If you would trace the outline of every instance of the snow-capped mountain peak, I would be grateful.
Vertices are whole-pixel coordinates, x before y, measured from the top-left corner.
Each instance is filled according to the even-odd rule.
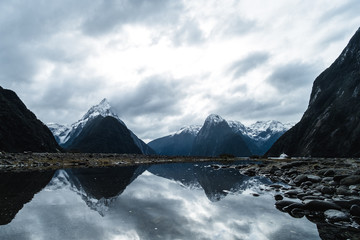
[[[211,125],[221,123],[219,122],[227,121],[224,119],[220,116],[216,114],[210,114],[206,119],[204,125],[211,124]]]
[[[86,114],[84,115],[80,121],[85,120],[92,119],[100,115],[104,117],[109,116],[111,116],[117,119],[124,125],[125,125],[119,118],[115,111],[113,109],[110,104],[106,98],[104,98],[99,104],[94,106],[90,108]]]
[[[200,130],[202,126],[200,125],[190,125],[188,126],[182,127],[180,130],[173,134],[174,135],[178,135],[182,133],[188,133],[192,135],[196,136]]]

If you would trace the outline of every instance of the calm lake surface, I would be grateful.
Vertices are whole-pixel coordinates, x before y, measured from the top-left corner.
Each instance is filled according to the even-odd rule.
[[[318,226],[305,218],[294,218],[276,209],[273,191],[263,191],[271,181],[261,177],[250,177],[242,175],[235,168],[215,169],[208,163],[175,163],[147,166],[119,167],[96,169],[67,169],[54,172],[23,172],[19,173],[7,172],[0,173],[1,190],[0,239],[131,239],[290,239],[320,239]]]

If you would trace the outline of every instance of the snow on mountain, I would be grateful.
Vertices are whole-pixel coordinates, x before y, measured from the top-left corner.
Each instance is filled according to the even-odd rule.
[[[286,123],[284,124],[278,121],[273,120],[269,120],[267,121],[258,121],[248,126],[243,125],[241,122],[237,121],[228,121],[229,125],[233,130],[235,132],[239,132],[248,137],[254,140],[260,140],[264,141],[268,139],[273,135],[277,133],[281,133],[285,132],[295,125],[292,123]]]
[[[202,126],[200,125],[191,125],[183,127],[180,130],[170,136],[179,135],[182,133],[188,133],[192,135],[196,136],[200,130]]]
[[[70,126],[62,125],[54,123],[47,124],[47,125],[55,137],[56,141],[61,145],[65,147],[69,146],[74,139],[79,135],[86,124],[90,121],[94,119],[99,116],[107,117],[108,116],[114,117],[116,119],[123,125],[126,127],[125,123],[120,119],[106,98],[105,98],[97,105],[93,106],[85,113],[81,119],[74,123]],[[134,142],[141,150],[143,154],[155,154],[155,152],[150,148],[130,130],[129,130],[132,138]]]
[[[58,143],[64,142],[66,137],[70,131],[71,129],[72,128],[66,125],[63,125],[55,123],[48,123],[47,126],[53,134],[55,138]]]
[[[206,119],[204,125],[210,124],[214,125],[212,124],[217,124],[226,120],[224,119],[220,116],[216,114],[210,114]]]

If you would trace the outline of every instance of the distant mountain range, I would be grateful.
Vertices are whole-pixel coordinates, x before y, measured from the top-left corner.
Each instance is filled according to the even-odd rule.
[[[292,124],[283,124],[277,121],[259,121],[247,127],[238,121],[227,121],[218,115],[212,114],[206,118],[203,126],[195,125],[184,127],[174,134],[156,139],[147,144],[161,155],[169,155],[174,156],[178,155],[191,156],[217,156],[223,154],[229,154],[239,156],[261,155],[265,153],[278,138],[294,125]]]
[[[284,151],[287,155],[296,156],[331,157],[360,157],[360,28],[359,28],[346,47],[332,65],[319,75],[314,82],[308,108],[299,122],[279,139],[266,154],[270,156],[276,156]]]
[[[155,154],[155,151],[135,135],[132,131],[127,128],[125,124],[118,116],[107,100],[108,99],[104,99],[97,105],[91,107],[81,119],[69,126],[67,126],[55,123],[49,123],[47,125],[55,137],[56,141],[64,148],[70,150],[74,150],[84,152],[101,152],[122,153]]]

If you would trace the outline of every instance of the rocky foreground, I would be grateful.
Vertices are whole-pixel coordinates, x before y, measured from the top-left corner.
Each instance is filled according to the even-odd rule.
[[[275,205],[281,211],[286,212],[293,217],[298,218],[306,217],[309,220],[317,224],[319,234],[322,239],[360,239],[360,167],[360,159],[296,159],[298,160],[272,161],[265,161],[258,165],[249,165],[244,167],[238,166],[243,174],[252,176],[259,175],[265,176],[272,180],[275,184],[270,185],[263,191],[275,191],[274,197],[276,201]]]

